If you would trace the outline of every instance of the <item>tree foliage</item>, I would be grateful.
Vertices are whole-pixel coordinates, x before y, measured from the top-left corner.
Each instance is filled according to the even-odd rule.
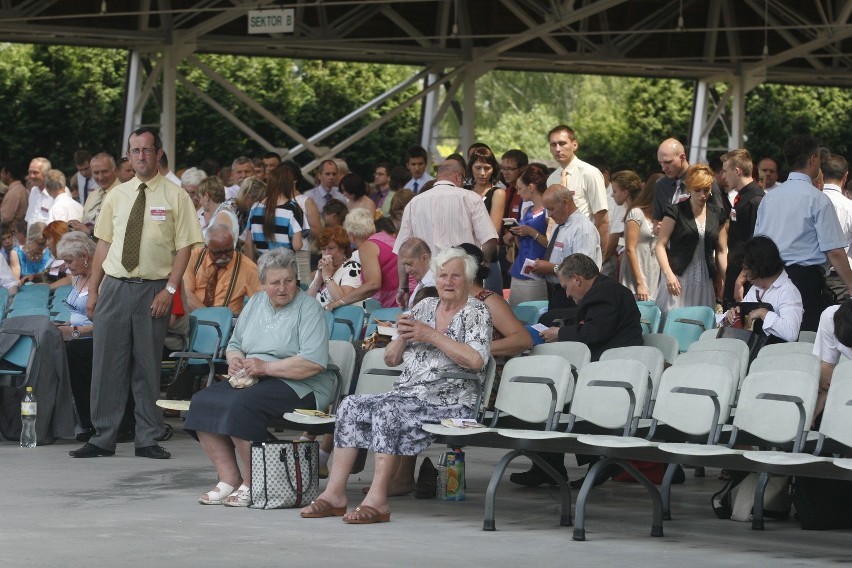
[[[581,156],[602,155],[612,167],[629,166],[644,174],[656,169],[656,148],[661,140],[670,136],[688,142],[694,82],[677,80],[493,71],[477,80],[476,137],[499,153],[520,147],[534,159],[550,160],[545,134],[554,124],[565,123],[577,130]],[[128,52],[118,50],[0,43],[0,160],[26,161],[41,154],[66,171],[73,171],[72,156],[76,149],[117,151],[121,147]],[[305,137],[310,137],[415,72],[412,67],[323,61],[241,57],[207,54],[198,58]],[[796,132],[812,132],[835,153],[848,155],[852,149],[845,136],[852,126],[852,92],[844,89],[766,84],[754,88],[746,97],[746,146],[756,159],[768,155],[780,158],[784,138]],[[196,165],[207,157],[226,164],[239,154],[260,155],[265,148],[179,84],[177,88],[176,156],[169,157],[174,168]],[[341,152],[353,170],[368,179],[377,161],[401,162],[405,148],[419,140],[421,106],[414,104],[385,125]],[[276,147],[291,148],[298,144],[187,61],[178,68],[182,75]],[[317,143],[331,148],[418,90],[417,85]],[[440,126],[443,148],[456,148],[459,125],[451,112]],[[155,97],[142,114],[145,123],[157,124],[160,112]],[[711,133],[710,147],[726,147],[728,134],[719,127]],[[296,158],[303,165],[313,157],[306,151]],[[716,95],[721,97],[726,86],[718,85]]]

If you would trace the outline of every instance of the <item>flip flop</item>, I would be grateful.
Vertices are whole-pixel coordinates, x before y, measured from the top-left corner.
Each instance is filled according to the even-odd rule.
[[[231,495],[234,491],[235,488],[224,482],[219,482],[214,490],[212,490],[206,493],[199,499],[199,503],[209,505],[219,505],[223,503],[224,499]]]
[[[346,513],[346,507],[334,507],[327,501],[323,499],[319,499],[312,501],[309,506],[311,510],[299,512],[302,518],[315,518],[338,517],[343,517]]]
[[[389,511],[381,513],[376,509],[370,506],[362,505],[341,519],[346,523],[351,524],[372,524],[386,522],[390,522],[390,513]]]

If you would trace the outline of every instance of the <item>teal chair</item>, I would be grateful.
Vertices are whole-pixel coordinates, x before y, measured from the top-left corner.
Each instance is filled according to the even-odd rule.
[[[547,300],[536,300],[532,301],[519,302],[518,306],[530,306],[535,307],[538,311],[540,316],[547,312],[549,307],[549,304]]]
[[[8,289],[4,287],[0,287],[0,312],[5,312],[7,307],[9,303],[9,293]]]
[[[221,305],[220,307],[209,307],[199,308],[191,312],[200,325],[204,325],[214,330],[218,339],[218,348],[214,353],[217,359],[223,359],[225,350],[230,339],[234,316],[230,309]]]
[[[363,301],[364,306],[364,310],[367,317],[369,317],[375,311],[382,308],[381,303],[377,300],[373,298],[369,298]]]
[[[17,294],[12,299],[10,310],[18,310],[24,308],[48,308],[50,304],[48,297],[37,294]]]
[[[46,304],[42,307],[37,307],[35,306],[18,308],[14,308],[7,313],[7,318],[27,316],[43,316],[50,317],[50,311]]]
[[[377,321],[388,321],[395,322],[398,315],[403,312],[401,308],[379,308],[370,313],[364,337],[368,337],[377,329]]]
[[[67,299],[73,288],[73,285],[64,285],[54,289],[52,294],[50,297],[50,307],[52,308],[63,303],[63,301]]]
[[[705,306],[692,306],[672,309],[667,315],[663,333],[674,337],[678,343],[678,348],[681,353],[686,352],[691,344],[698,340],[703,332],[715,326],[715,313],[712,308]]]
[[[640,323],[642,327],[642,334],[645,335],[658,332],[661,319],[661,310],[653,303],[649,305],[647,303],[637,302],[637,306],[640,312]]]
[[[330,335],[330,339],[335,340],[351,341],[362,338],[365,316],[363,308],[357,306],[345,305],[337,308],[332,311],[333,317],[333,324]]]
[[[523,323],[529,325],[537,324],[540,316],[539,311],[536,307],[528,305],[517,305],[512,307],[512,310],[516,318]]]
[[[19,335],[18,339],[7,352],[0,355],[0,386],[10,386],[22,389],[28,382],[29,371],[31,367],[38,348],[38,343],[33,331],[15,329],[11,327],[0,329],[0,333]]]

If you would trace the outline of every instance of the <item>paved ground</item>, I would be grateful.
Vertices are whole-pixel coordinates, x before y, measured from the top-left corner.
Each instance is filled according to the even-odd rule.
[[[175,456],[167,462],[133,457],[132,444],[122,444],[116,457],[75,460],[66,455],[80,444],[67,442],[25,450],[10,442],[0,442],[0,476],[8,481],[0,510],[0,566],[209,567],[322,566],[398,566],[550,566],[591,563],[595,566],[758,566],[816,566],[849,562],[852,531],[803,532],[794,521],[767,521],[767,531],[755,532],[747,524],[715,519],[710,509],[709,496],[721,485],[712,469],[704,479],[694,479],[689,471],[687,484],[675,487],[673,520],[664,524],[665,538],[650,538],[650,509],[642,489],[636,485],[610,482],[594,491],[587,512],[587,542],[571,541],[571,528],[558,526],[558,491],[551,489],[524,489],[505,484],[498,493],[497,532],[482,532],[483,498],[489,476],[502,451],[467,449],[468,501],[458,503],[416,500],[408,496],[391,500],[392,522],[369,526],[349,526],[336,519],[301,520],[295,510],[262,511],[198,505],[196,497],[216,483],[211,467],[197,444],[180,430],[166,445]],[[370,477],[372,459],[363,474],[352,477],[350,496],[354,504]],[[435,446],[427,453],[435,460],[442,448]],[[527,468],[522,459],[511,471]]]

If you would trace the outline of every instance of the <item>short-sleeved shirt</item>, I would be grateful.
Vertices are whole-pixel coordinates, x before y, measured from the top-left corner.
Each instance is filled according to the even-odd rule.
[[[138,266],[128,273],[122,264],[122,255],[125,233],[130,212],[138,195],[138,187],[142,182],[135,177],[109,191],[104,199],[94,232],[97,238],[111,244],[103,266],[105,274],[118,278],[140,278],[148,280],[161,280],[169,277],[176,252],[181,249],[201,243],[202,237],[192,201],[186,191],[158,175],[146,182],[146,201]]]
[[[276,248],[284,247],[292,249],[292,240],[296,234],[301,232],[302,228],[294,210],[298,205],[294,202],[290,202],[276,206],[275,215],[274,240],[270,242],[264,232],[264,224],[265,206],[259,202],[253,205],[249,214],[249,220],[251,235],[255,248],[260,252]]]
[[[315,299],[300,291],[291,302],[277,309],[272,306],[266,293],[258,293],[253,296],[243,310],[227,347],[227,351],[241,351],[247,358],[252,357],[267,361],[275,361],[297,356],[326,368],[329,362],[328,347],[329,334],[324,310]],[[330,403],[333,381],[333,373],[327,369],[303,380],[283,379],[301,399],[311,393],[315,395],[317,408],[325,408]]]
[[[439,405],[461,404],[468,407],[474,406],[479,386],[468,380],[439,378],[440,373],[447,371],[475,372],[483,381],[485,365],[476,369],[463,369],[447,355],[429,343],[413,342],[407,345],[403,354],[404,369],[394,386],[394,392],[422,400],[430,404]],[[486,364],[490,357],[492,324],[490,312],[482,301],[469,297],[465,306],[455,314],[446,330],[438,330],[453,340],[471,346],[481,357]],[[435,315],[439,298],[425,298],[412,309],[413,318],[435,328]]]
[[[840,356],[842,355],[852,359],[852,348],[846,346],[840,343],[835,335],[834,316],[840,305],[831,306],[824,310],[820,317],[818,329],[812,353],[818,357],[822,361],[829,364],[836,365],[840,360]]]
[[[547,185],[562,184],[562,171],[567,168],[568,173],[567,188],[574,192],[573,199],[578,209],[592,221],[594,221],[594,215],[599,212],[608,208],[606,192],[603,176],[597,168],[581,160],[576,156],[563,168],[557,168],[548,178]]]
[[[524,236],[522,237],[516,237],[518,244],[518,251],[510,272],[512,278],[517,278],[521,280],[528,280],[533,279],[522,273],[524,262],[528,259],[537,259],[542,257],[547,249],[531,236]],[[546,234],[548,223],[548,219],[545,208],[535,213],[532,207],[526,209],[522,216],[521,224],[531,227],[540,234]]]
[[[354,288],[360,287],[362,283],[361,278],[361,265],[356,259],[347,259],[342,264],[335,272],[332,276],[332,280],[340,286],[348,286]],[[317,299],[323,307],[331,302],[331,295],[327,287],[323,284],[322,288],[317,294]]]
[[[252,260],[238,252],[234,252],[229,263],[221,271],[216,282],[215,292],[212,306],[224,306],[226,297],[230,289],[231,294],[227,306],[236,315],[240,315],[243,308],[245,299],[254,295],[261,289],[258,273],[258,267]],[[183,283],[187,294],[194,294],[197,299],[203,302],[205,298],[207,285],[213,273],[214,259],[206,248],[198,248],[192,251],[183,279]],[[237,259],[239,254],[240,265],[238,273],[234,274]],[[203,252],[204,256],[199,266],[199,258]]]
[[[827,261],[827,251],[846,247],[849,243],[844,241],[842,230],[833,206],[829,198],[815,188],[807,175],[799,172],[791,172],[787,181],[776,187],[764,197],[758,209],[757,218],[754,234],[767,236],[775,242],[786,266],[794,264],[803,266],[824,265]]]
[[[558,226],[553,248],[548,261],[558,266],[564,258],[576,253],[581,253],[592,258],[597,266],[601,267],[602,257],[599,232],[590,220],[578,210],[569,216],[565,224]],[[547,275],[547,280],[554,284],[558,284],[558,278],[555,274]]]

